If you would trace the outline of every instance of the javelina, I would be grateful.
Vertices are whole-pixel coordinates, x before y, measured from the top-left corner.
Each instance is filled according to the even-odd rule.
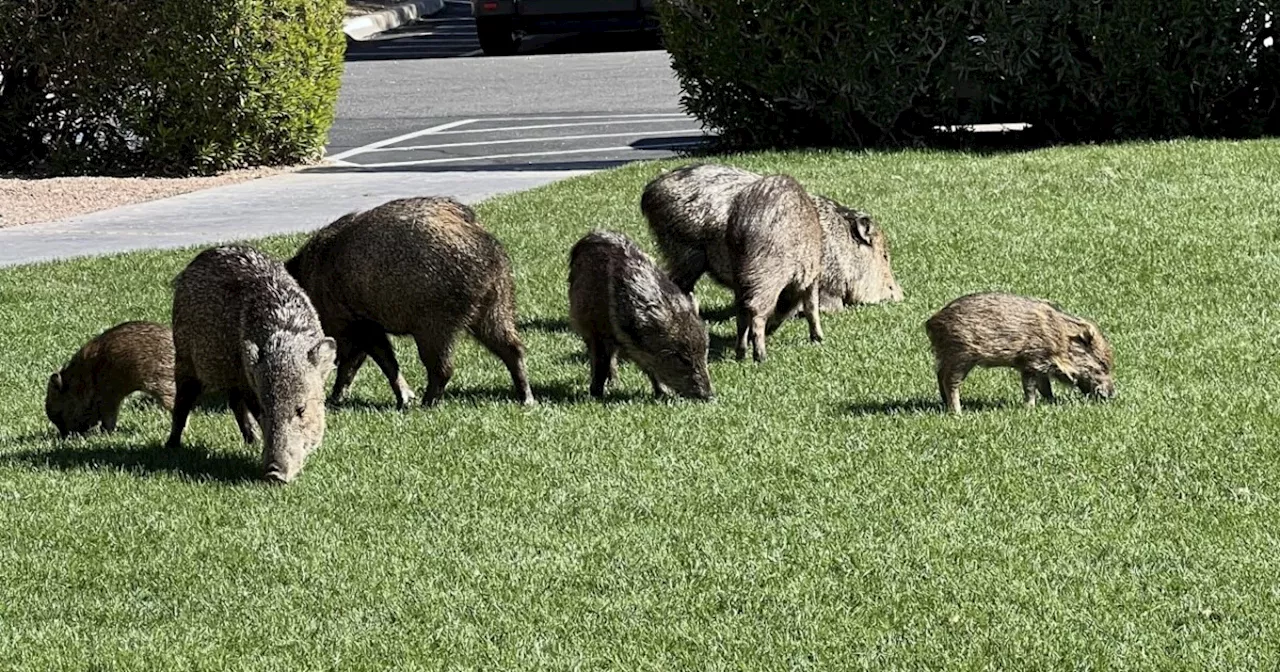
[[[734,198],[744,189],[762,178],[759,174],[738,168],[715,164],[695,164],[674,169],[658,176],[645,187],[641,200],[641,208],[665,258],[672,278],[683,291],[691,292],[701,276],[708,271],[714,280],[732,288],[732,275],[725,243],[729,212]],[[839,310],[847,305],[902,301],[903,293],[892,272],[887,239],[883,231],[868,214],[845,207],[826,197],[810,194],[818,211],[823,231],[822,242],[823,271],[821,280],[822,308],[829,311]]]
[[[116,429],[120,407],[127,396],[140,391],[160,402],[168,410],[172,410],[174,399],[174,348],[171,330],[166,326],[150,322],[132,321],[114,326],[86,343],[59,372],[52,374],[48,381],[45,403],[46,414],[64,439],[70,433],[82,433],[100,424],[104,431],[110,432]]]
[[[737,313],[737,359],[744,359],[749,335],[755,360],[760,363],[766,359],[765,337],[767,332],[786,319],[802,304],[809,324],[811,342],[823,341],[818,307],[822,266],[822,232],[817,209],[801,185],[788,175],[772,175],[760,179],[740,191],[729,210],[726,244],[731,266]]]
[[[285,265],[314,301],[326,332],[338,342],[338,372],[330,399],[339,400],[368,355],[373,357],[389,381],[402,409],[413,396],[402,376],[388,334],[412,334],[429,378],[423,405],[435,405],[454,371],[450,356],[458,330],[466,329],[508,367],[518,400],[528,405],[534,403],[525,368],[525,350],[516,329],[515,294],[511,263],[501,243],[477,223],[472,209],[450,198],[413,198],[394,200],[364,212],[348,214],[315,233]]]
[[[931,317],[925,325],[936,358],[938,386],[944,404],[951,412],[960,413],[959,387],[973,367],[1010,367],[1021,371],[1025,405],[1034,406],[1038,393],[1048,400],[1053,398],[1051,377],[1075,386],[1086,394],[1106,398],[1114,396],[1115,387],[1111,377],[1113,358],[1111,346],[1093,323],[1069,314],[1047,301],[1001,293],[976,293],[957,298]]]
[[[266,479],[289,483],[300,471],[307,456],[321,444],[325,428],[324,388],[326,375],[333,369],[336,350],[334,339],[325,337],[312,302],[279,262],[249,247],[226,246],[209,249],[199,254],[174,280],[173,323],[176,392],[171,433],[166,446],[178,448],[189,414],[203,389],[226,391],[245,443],[255,442],[254,419],[262,428]]]
[[[618,354],[636,363],[650,378],[655,395],[662,396],[671,388],[682,396],[706,400],[713,395],[707,364],[708,334],[693,298],[680,291],[643,251],[623,234],[599,230],[584,236],[571,248],[569,278],[570,324],[586,343],[591,360],[592,377],[590,391],[595,398],[603,397],[606,387],[616,372],[616,358]]]

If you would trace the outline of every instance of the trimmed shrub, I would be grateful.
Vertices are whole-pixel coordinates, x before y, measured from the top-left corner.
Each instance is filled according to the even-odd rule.
[[[333,119],[346,41],[341,29],[344,0],[0,0],[0,105],[0,169],[64,174],[87,173],[113,174],[128,173],[173,174],[207,173],[240,166],[285,164],[319,157]]]
[[[836,0],[662,0],[660,7],[666,44],[684,90],[683,105],[733,146],[745,147],[800,145],[865,146],[907,144],[930,139],[936,126],[992,122],[1029,122],[1044,140],[1083,141],[1189,136],[1247,137],[1280,132],[1280,51],[1267,0],[870,0],[861,3]]]

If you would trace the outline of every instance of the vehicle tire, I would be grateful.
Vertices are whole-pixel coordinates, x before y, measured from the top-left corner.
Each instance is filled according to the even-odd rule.
[[[521,42],[520,38],[516,37],[512,22],[504,17],[495,17],[493,18],[476,18],[476,24],[477,34],[481,48],[486,56],[506,56],[515,54]]]

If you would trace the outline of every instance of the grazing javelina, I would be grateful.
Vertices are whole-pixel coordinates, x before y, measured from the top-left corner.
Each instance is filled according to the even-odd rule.
[[[731,266],[737,313],[737,359],[745,358],[749,334],[755,360],[760,363],[766,359],[765,334],[795,312],[802,303],[809,323],[811,341],[820,342],[823,338],[819,314],[819,281],[821,273],[821,227],[815,206],[800,184],[788,175],[775,175],[761,178],[738,193],[729,211],[726,244]]]
[[[957,298],[925,322],[936,360],[939,390],[944,404],[952,412],[960,412],[959,386],[973,367],[1011,367],[1021,371],[1026,406],[1034,406],[1038,392],[1050,401],[1053,397],[1050,378],[1056,378],[1077,387],[1086,394],[1109,398],[1116,393],[1111,374],[1113,357],[1110,345],[1094,324],[1064,312],[1047,301],[999,293],[978,293]]]
[[[429,378],[423,401],[425,406],[437,403],[453,373],[451,353],[458,330],[465,328],[507,366],[519,401],[531,405],[534,400],[526,377],[525,350],[516,329],[514,281],[510,261],[501,243],[477,223],[472,209],[449,198],[411,198],[392,201],[367,211],[347,215],[315,233],[286,265],[314,301],[326,332],[338,340],[338,371],[331,398],[339,401],[367,355],[372,356],[391,384],[400,408],[413,397],[401,374],[387,334],[412,334]]]
[[[129,394],[140,391],[156,399],[167,409],[172,409],[174,398],[174,349],[171,330],[166,326],[149,322],[130,321],[112,327],[85,344],[59,372],[52,374],[48,382],[45,403],[46,414],[64,439],[70,433],[84,433],[100,423],[103,431],[115,431],[121,404]]]
[[[591,394],[599,399],[616,371],[616,356],[620,354],[636,363],[650,378],[656,395],[663,396],[669,387],[682,396],[704,400],[713,397],[707,364],[708,334],[693,298],[681,292],[644,252],[625,236],[614,232],[600,231],[588,234],[574,245],[570,254],[569,291],[571,326],[585,341],[590,355],[592,372]]]
[[[176,392],[172,428],[167,447],[179,447],[188,416],[203,389],[226,391],[245,443],[255,441],[251,416],[263,429],[265,475],[269,481],[288,482],[299,473],[307,456],[321,444],[325,428],[324,388],[326,375],[333,369],[336,346],[333,339],[325,337],[311,301],[279,262],[248,247],[228,246],[209,249],[198,255],[174,280],[173,322]]]
[[[709,272],[716,281],[732,287],[732,276],[725,240],[730,207],[738,193],[761,178],[758,174],[738,168],[714,164],[697,164],[677,168],[658,176],[647,185],[641,198],[641,208],[667,262],[672,278],[683,291],[690,292],[704,272]],[[886,235],[868,214],[847,208],[828,198],[811,195],[819,214],[823,232],[822,308],[833,312],[847,305],[902,301],[903,293],[893,276]]]

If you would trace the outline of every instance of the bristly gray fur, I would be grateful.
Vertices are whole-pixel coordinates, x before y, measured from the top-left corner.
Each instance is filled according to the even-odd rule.
[[[724,243],[729,211],[733,200],[742,190],[759,180],[762,175],[739,168],[716,164],[694,164],[680,167],[659,175],[646,186],[641,198],[641,208],[664,256],[672,278],[683,291],[690,292],[703,274],[708,273],[718,282],[732,288],[732,276]],[[821,295],[823,310],[838,310],[847,305],[900,301],[903,293],[892,272],[887,236],[867,213],[846,207],[826,197],[810,194],[818,210],[823,232],[823,269]]]
[[[188,415],[202,389],[226,391],[246,444],[256,441],[254,425],[262,427],[266,478],[283,483],[293,479],[301,470],[306,458],[322,442],[325,423],[323,396],[324,378],[333,367],[334,341],[325,337],[312,302],[279,262],[252,248],[234,245],[208,249],[198,255],[175,279],[173,310],[176,396],[169,447],[179,446]]]
[[[571,248],[569,280],[570,324],[586,343],[592,364],[591,394],[601,398],[615,373],[617,356],[634,361],[650,378],[655,394],[661,396],[672,390],[681,396],[708,400],[713,394],[707,363],[708,334],[695,301],[679,289],[638,246],[623,234],[607,231],[595,231],[583,237]]]

